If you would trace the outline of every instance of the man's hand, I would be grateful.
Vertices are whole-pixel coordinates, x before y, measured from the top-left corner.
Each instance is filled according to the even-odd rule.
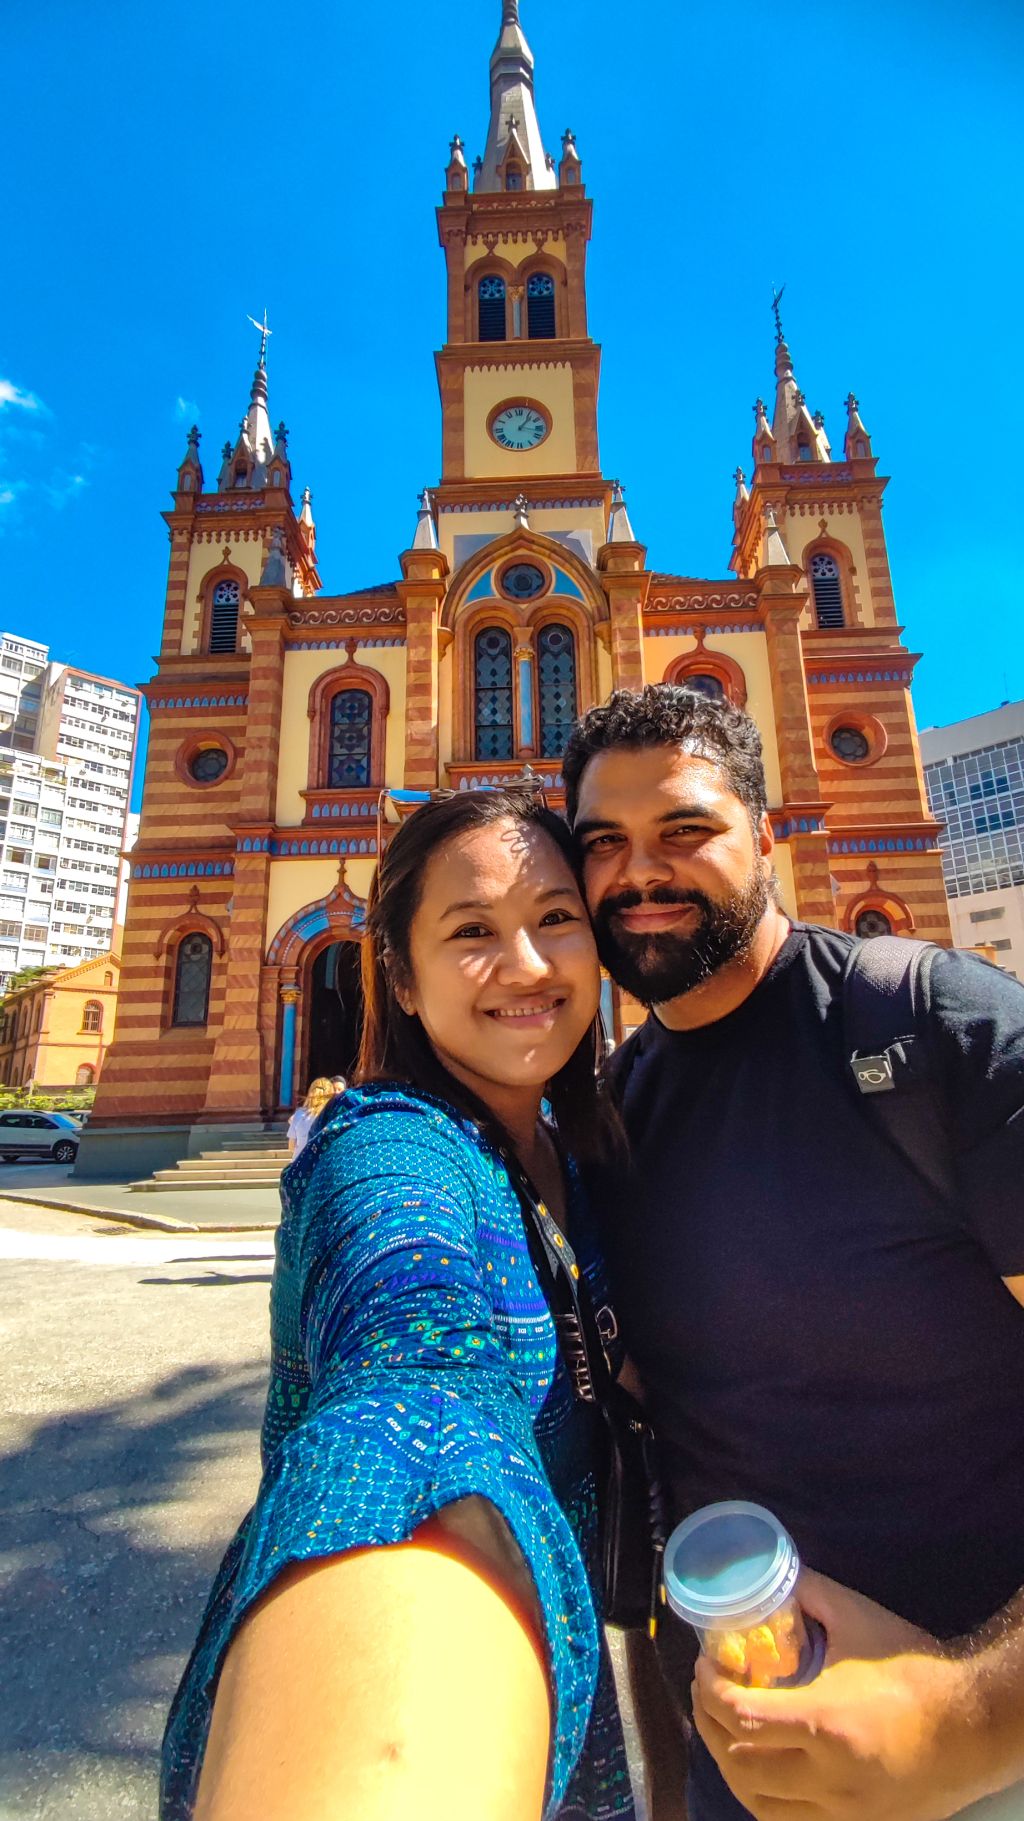
[[[991,1764],[986,1772],[975,1675],[971,1661],[944,1656],[934,1639],[866,1598],[805,1569],[797,1589],[802,1609],[822,1624],[829,1638],[825,1665],[815,1681],[801,1688],[758,1690],[739,1687],[702,1656],[693,1687],[695,1724],[732,1792],[759,1821],[941,1821],[993,1789]]]

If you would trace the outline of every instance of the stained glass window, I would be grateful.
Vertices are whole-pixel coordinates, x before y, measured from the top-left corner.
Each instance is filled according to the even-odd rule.
[[[506,291],[504,279],[499,276],[488,276],[480,279],[478,286],[478,338],[482,340],[506,340]]]
[[[858,937],[868,938],[892,934],[892,925],[888,917],[882,911],[875,909],[867,909],[860,914],[856,921],[856,933]]]
[[[713,701],[720,702],[725,699],[725,690],[719,678],[709,673],[687,672],[680,679],[680,683],[683,688],[702,695]]]
[[[475,759],[480,760],[505,760],[513,757],[512,643],[509,633],[499,626],[483,629],[477,636],[474,644],[475,720]]]
[[[228,579],[215,584],[211,606],[209,649],[212,654],[236,652],[237,635],[240,600],[240,587],[237,580]]]
[[[576,658],[574,637],[570,629],[562,625],[550,624],[542,628],[537,641],[540,724],[540,757],[561,759],[577,712]]]
[[[184,937],[179,945],[176,960],[173,1014],[173,1024],[177,1026],[200,1026],[206,1024],[207,1019],[212,962],[212,943],[209,937],[198,931]]]
[[[824,629],[842,627],[844,623],[842,592],[839,566],[835,558],[827,553],[819,553],[811,557],[810,574],[818,627]]]
[[[371,758],[372,698],[366,690],[344,689],[334,696],[331,706],[330,739],[327,786],[336,789],[366,787],[370,782]]]
[[[546,274],[534,274],[527,281],[527,303],[528,337],[532,339],[554,337],[556,333],[555,306],[555,286],[553,278]]]

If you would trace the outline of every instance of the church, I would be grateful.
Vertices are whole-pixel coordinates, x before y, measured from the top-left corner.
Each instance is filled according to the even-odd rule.
[[[534,61],[514,0],[504,0],[491,67],[486,151],[469,169],[461,140],[452,141],[437,219],[447,278],[447,341],[435,356],[442,415],[441,480],[422,497],[393,581],[328,594],[323,591],[309,492],[294,504],[286,430],[270,418],[265,332],[242,431],[207,475],[192,430],[166,518],[171,552],[158,668],[146,691],[152,721],[139,839],[133,851],[116,1038],[106,1058],[82,1159],[83,1170],[150,1169],[198,1151],[214,1135],[275,1119],[294,1105],[313,1075],[344,1071],[353,1059],[359,1020],[358,947],[378,841],[417,798],[381,794],[461,790],[535,773],[556,808],[561,802],[560,755],[575,715],[616,688],[672,680],[747,707],[763,735],[782,899],[790,914],[865,934],[890,931],[950,942],[936,824],[927,809],[909,687],[916,658],[901,643],[882,522],[883,479],[853,394],[841,455],[806,406],[776,308],[775,401],[757,401],[750,473],[735,473],[732,573],[721,579],[650,571],[621,487],[604,476],[597,437],[600,349],[588,329],[587,260],[592,208],[573,134],[547,150],[534,101]],[[643,1015],[607,986],[606,1011],[618,1038]]]

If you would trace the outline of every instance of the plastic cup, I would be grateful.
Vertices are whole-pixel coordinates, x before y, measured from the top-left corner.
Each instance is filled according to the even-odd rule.
[[[750,1687],[793,1686],[812,1680],[822,1666],[826,1641],[821,1627],[802,1613],[794,1591],[800,1565],[797,1549],[783,1525],[765,1508],[741,1500],[703,1506],[672,1531],[664,1557],[664,1591],[670,1608],[696,1630],[703,1650],[730,1677]]]

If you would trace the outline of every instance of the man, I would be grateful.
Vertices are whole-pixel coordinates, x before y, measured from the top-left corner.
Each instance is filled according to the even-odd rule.
[[[691,1821],[937,1821],[1024,1779],[1024,1024],[1024,989],[963,953],[940,951],[931,970],[928,1053],[935,1056],[960,1189],[955,1210],[922,1178],[857,1098],[844,1045],[842,980],[853,937],[789,921],[777,904],[759,733],[746,714],[672,686],[617,693],[577,724],[564,759],[567,800],[603,964],[651,1013],[612,1062],[638,1180],[610,1211],[607,1237],[613,1292],[628,1347],[643,1375],[663,1452],[673,1523],[705,1502],[740,1496],[770,1507],[788,1527],[809,1569],[800,1585],[803,1607],[825,1624],[830,1649],[824,1672],[807,1688],[749,1691],[698,1663],[688,1800]],[[689,1683],[685,1627],[665,1621],[662,1666],[678,1693]],[[1024,1817],[1024,1785],[990,1812]]]

